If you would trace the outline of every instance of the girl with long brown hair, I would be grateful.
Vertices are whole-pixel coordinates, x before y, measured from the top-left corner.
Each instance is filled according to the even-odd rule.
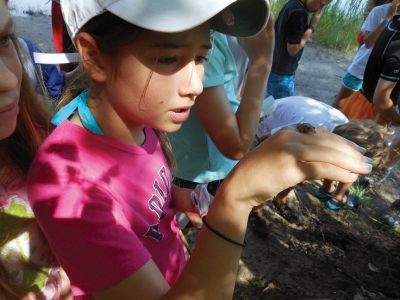
[[[22,67],[17,40],[15,36],[13,23],[9,15],[7,5],[8,1],[0,0],[0,225],[0,299],[21,299],[61,299],[61,275],[60,270],[37,223],[27,200],[26,183],[27,173],[31,162],[40,144],[48,134],[50,129],[49,114],[43,100],[36,95],[27,75]]]

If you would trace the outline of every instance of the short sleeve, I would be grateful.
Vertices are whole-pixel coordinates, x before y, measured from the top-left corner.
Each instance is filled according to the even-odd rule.
[[[388,5],[381,5],[383,6],[378,6],[372,9],[366,18],[361,28],[362,33],[370,32],[374,31],[379,24],[379,23],[383,17],[384,18],[388,9]]]
[[[385,80],[397,82],[400,78],[400,56],[395,49],[388,49],[387,53],[384,58],[383,63],[382,70],[380,75],[380,79],[381,78]]]
[[[31,204],[38,221],[47,238],[56,257],[70,278],[75,295],[84,294],[91,294],[109,287],[127,277],[149,261],[151,257],[127,221],[118,201],[104,189],[95,183],[80,179],[75,170],[69,168],[69,174],[59,174],[52,166],[38,165],[30,174],[28,189]],[[48,178],[57,178],[57,180],[52,180]]]
[[[289,16],[286,28],[286,42],[292,44],[299,44],[304,33],[308,27],[308,17],[307,13],[303,10],[296,10]]]

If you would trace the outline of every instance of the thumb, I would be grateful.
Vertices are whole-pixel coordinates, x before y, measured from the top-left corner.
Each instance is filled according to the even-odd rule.
[[[198,212],[186,211],[185,213],[187,217],[193,225],[194,226],[197,228],[201,228],[201,227],[203,223],[201,218]]]

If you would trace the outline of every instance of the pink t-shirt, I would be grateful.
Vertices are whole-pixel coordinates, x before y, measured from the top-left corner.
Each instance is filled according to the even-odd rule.
[[[31,167],[28,185],[29,199],[37,218],[56,256],[71,280],[74,295],[88,295],[112,286],[136,271],[152,258],[169,284],[173,285],[183,269],[185,262],[182,242],[179,236],[179,230],[171,200],[171,175],[157,137],[152,129],[145,128],[145,143],[141,146],[133,146],[102,136],[93,134],[83,128],[65,120],[54,130],[41,147]]]

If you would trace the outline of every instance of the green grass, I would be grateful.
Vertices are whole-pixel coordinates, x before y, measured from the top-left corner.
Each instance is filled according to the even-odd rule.
[[[369,189],[355,183],[355,184],[352,185],[349,190],[349,194],[355,196],[359,198],[362,205],[367,205],[372,199],[372,197]]]
[[[312,41],[321,45],[347,53],[354,53],[358,47],[356,39],[358,33],[364,20],[365,3],[360,0],[332,0],[332,2],[325,8],[322,16]],[[271,8],[274,15],[277,19],[280,10],[287,0],[271,0]],[[342,2],[346,4],[341,4]]]

